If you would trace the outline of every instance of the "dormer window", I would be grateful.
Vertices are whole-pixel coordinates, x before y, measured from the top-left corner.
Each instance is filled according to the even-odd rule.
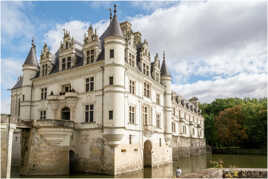
[[[90,62],[93,63],[94,61],[94,54],[95,52],[93,48],[90,52]]]
[[[110,49],[110,58],[114,58],[114,49]]]
[[[68,57],[67,62],[67,69],[70,69],[71,67],[71,57]]]
[[[62,60],[62,71],[66,70],[65,69],[66,62],[64,57]]]
[[[47,64],[43,64],[45,65],[42,65],[42,76],[48,75],[47,74]]]

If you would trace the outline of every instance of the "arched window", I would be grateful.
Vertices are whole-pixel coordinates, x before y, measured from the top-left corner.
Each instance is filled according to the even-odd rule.
[[[68,107],[64,107],[61,112],[62,120],[70,120],[70,109]]]

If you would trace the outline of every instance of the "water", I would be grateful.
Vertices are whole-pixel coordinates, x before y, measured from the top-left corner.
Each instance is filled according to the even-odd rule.
[[[181,168],[183,173],[184,174],[194,172],[207,168],[212,167],[210,163],[211,160],[216,161],[222,160],[225,168],[232,166],[239,168],[267,168],[267,156],[261,155],[240,155],[218,154],[208,155],[204,155],[195,157],[187,158],[176,161],[172,164],[159,167],[160,168],[145,168],[144,170],[118,176],[117,178],[163,178],[174,177],[176,172],[175,173],[176,168]],[[112,176],[104,175],[82,174],[76,174],[69,176],[48,176],[51,177],[76,178],[112,178]],[[18,177],[18,173],[14,172],[13,171],[12,176]],[[34,176],[37,177],[43,177],[41,176]]]

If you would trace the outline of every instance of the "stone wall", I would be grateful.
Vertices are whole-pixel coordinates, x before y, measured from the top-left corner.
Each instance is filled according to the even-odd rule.
[[[173,136],[172,142],[173,156],[173,160],[175,161],[180,159],[181,158],[189,157],[194,156],[203,155],[201,154],[206,154],[206,146],[205,139],[196,138],[186,137],[175,137]]]
[[[87,173],[91,173],[110,174],[110,175],[114,174],[114,149],[105,143],[105,140],[102,135],[102,131],[99,129],[93,129],[89,130],[81,130],[75,134],[75,140],[73,141],[71,149],[74,150],[75,154],[75,163],[73,164],[75,167],[74,171],[79,172]],[[77,143],[78,145],[75,144]]]
[[[68,122],[62,121],[55,122],[47,120],[42,121],[34,121],[34,126],[32,129],[24,130],[22,132],[21,142],[22,144],[22,157],[21,175],[69,175],[69,154],[70,138],[72,134],[72,129],[67,127],[61,127],[63,126],[67,126],[71,127],[71,122],[67,121]]]
[[[5,129],[1,129],[1,136],[0,134],[1,140],[1,178],[2,178],[6,177],[7,169],[7,154],[6,156],[8,148],[7,143],[7,139],[6,141],[7,135],[7,131]]]

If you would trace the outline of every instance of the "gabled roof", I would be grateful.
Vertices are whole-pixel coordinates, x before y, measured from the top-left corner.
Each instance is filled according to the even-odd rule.
[[[32,40],[32,46],[24,63],[24,65],[29,65],[38,67],[39,66],[38,61],[36,55],[36,50],[34,42]]]
[[[160,72],[161,74],[161,76],[171,76],[167,68],[166,61],[164,58],[163,60]]]

